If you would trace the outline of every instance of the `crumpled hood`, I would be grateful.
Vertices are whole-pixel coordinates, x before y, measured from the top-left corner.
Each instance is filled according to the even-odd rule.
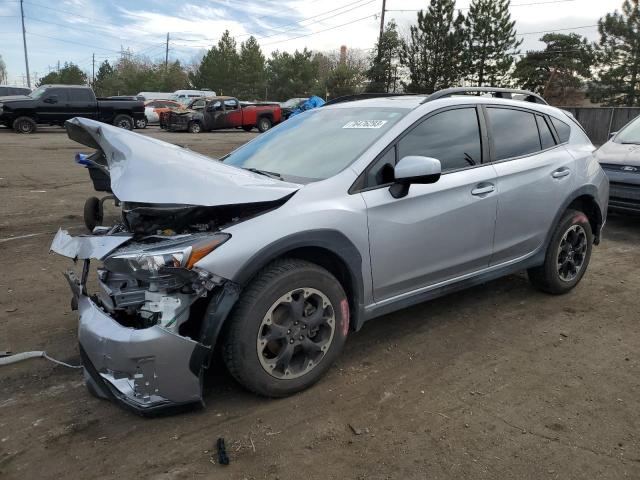
[[[640,167],[640,145],[636,144],[622,144],[609,141],[597,150],[596,155],[599,162],[603,164],[626,165]]]
[[[70,139],[102,152],[108,164],[112,190],[121,202],[213,206],[266,202],[278,200],[300,189],[301,185],[285,182],[228,165],[208,157],[172,144],[89,119],[75,117],[64,124]]]

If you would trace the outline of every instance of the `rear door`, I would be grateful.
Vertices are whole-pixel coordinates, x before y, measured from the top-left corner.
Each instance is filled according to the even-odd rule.
[[[555,218],[564,201],[573,189],[575,160],[559,142],[548,117],[526,109],[497,107],[485,107],[491,141],[493,162],[497,172],[498,210],[493,256],[490,265],[496,265],[526,257],[542,247]]]
[[[367,205],[374,298],[378,302],[406,294],[487,268],[491,256],[497,204],[495,189],[496,174],[493,165],[482,161],[489,151],[482,140],[480,118],[475,106],[446,109],[432,114],[411,129],[374,162],[366,172],[366,188],[361,193]],[[410,155],[418,155],[436,158],[442,163],[442,176],[435,184],[412,184],[407,197],[394,199],[388,189],[393,181],[393,166],[400,159]]]
[[[97,108],[97,103],[93,92],[87,88],[71,88],[67,90],[68,99],[67,102],[67,118],[82,117],[96,119],[98,115]]]
[[[242,111],[240,107],[239,102],[235,99],[226,99],[224,103],[225,114],[224,121],[225,128],[232,128],[239,127],[243,125],[242,115]]]

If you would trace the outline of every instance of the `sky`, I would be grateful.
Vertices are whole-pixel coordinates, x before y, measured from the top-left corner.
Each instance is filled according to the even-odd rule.
[[[292,51],[306,47],[313,50],[334,51],[345,45],[349,48],[371,49],[378,38],[382,0],[112,0],[24,0],[25,27],[31,77],[41,77],[56,67],[57,62],[71,61],[90,74],[94,53],[97,65],[106,59],[116,61],[122,48],[155,60],[164,60],[167,33],[169,33],[169,58],[188,63],[194,61],[228,29],[239,43],[254,34],[267,56],[274,50]],[[512,0],[511,13],[523,43],[520,50],[541,48],[540,32],[560,30],[564,33],[574,31],[593,41],[598,39],[596,23],[600,17],[621,7],[622,0]],[[26,82],[19,0],[0,0],[0,53],[7,66],[10,85],[21,85]],[[427,0],[386,0],[386,20],[395,19],[401,32],[407,32],[416,17],[416,11],[429,5]],[[456,6],[465,13],[472,0],[457,0]]]

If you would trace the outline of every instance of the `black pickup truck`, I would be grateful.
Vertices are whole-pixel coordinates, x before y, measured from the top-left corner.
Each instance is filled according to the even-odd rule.
[[[65,85],[42,85],[26,96],[16,96],[0,97],[0,122],[9,128],[13,128],[17,133],[35,133],[38,124],[53,125],[63,125],[66,120],[76,117],[89,118],[130,130],[134,127],[134,121],[144,119],[144,105],[143,101],[116,99],[105,99],[97,98],[90,87]]]

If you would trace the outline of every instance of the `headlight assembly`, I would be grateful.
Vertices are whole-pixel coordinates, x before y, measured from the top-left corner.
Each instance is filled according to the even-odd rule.
[[[196,263],[230,238],[230,234],[219,233],[211,235],[190,237],[173,241],[164,242],[159,246],[147,246],[131,250],[119,251],[103,260],[106,269],[113,272],[128,273],[138,279],[146,282],[158,280],[176,273],[177,269],[183,272],[191,270]]]

